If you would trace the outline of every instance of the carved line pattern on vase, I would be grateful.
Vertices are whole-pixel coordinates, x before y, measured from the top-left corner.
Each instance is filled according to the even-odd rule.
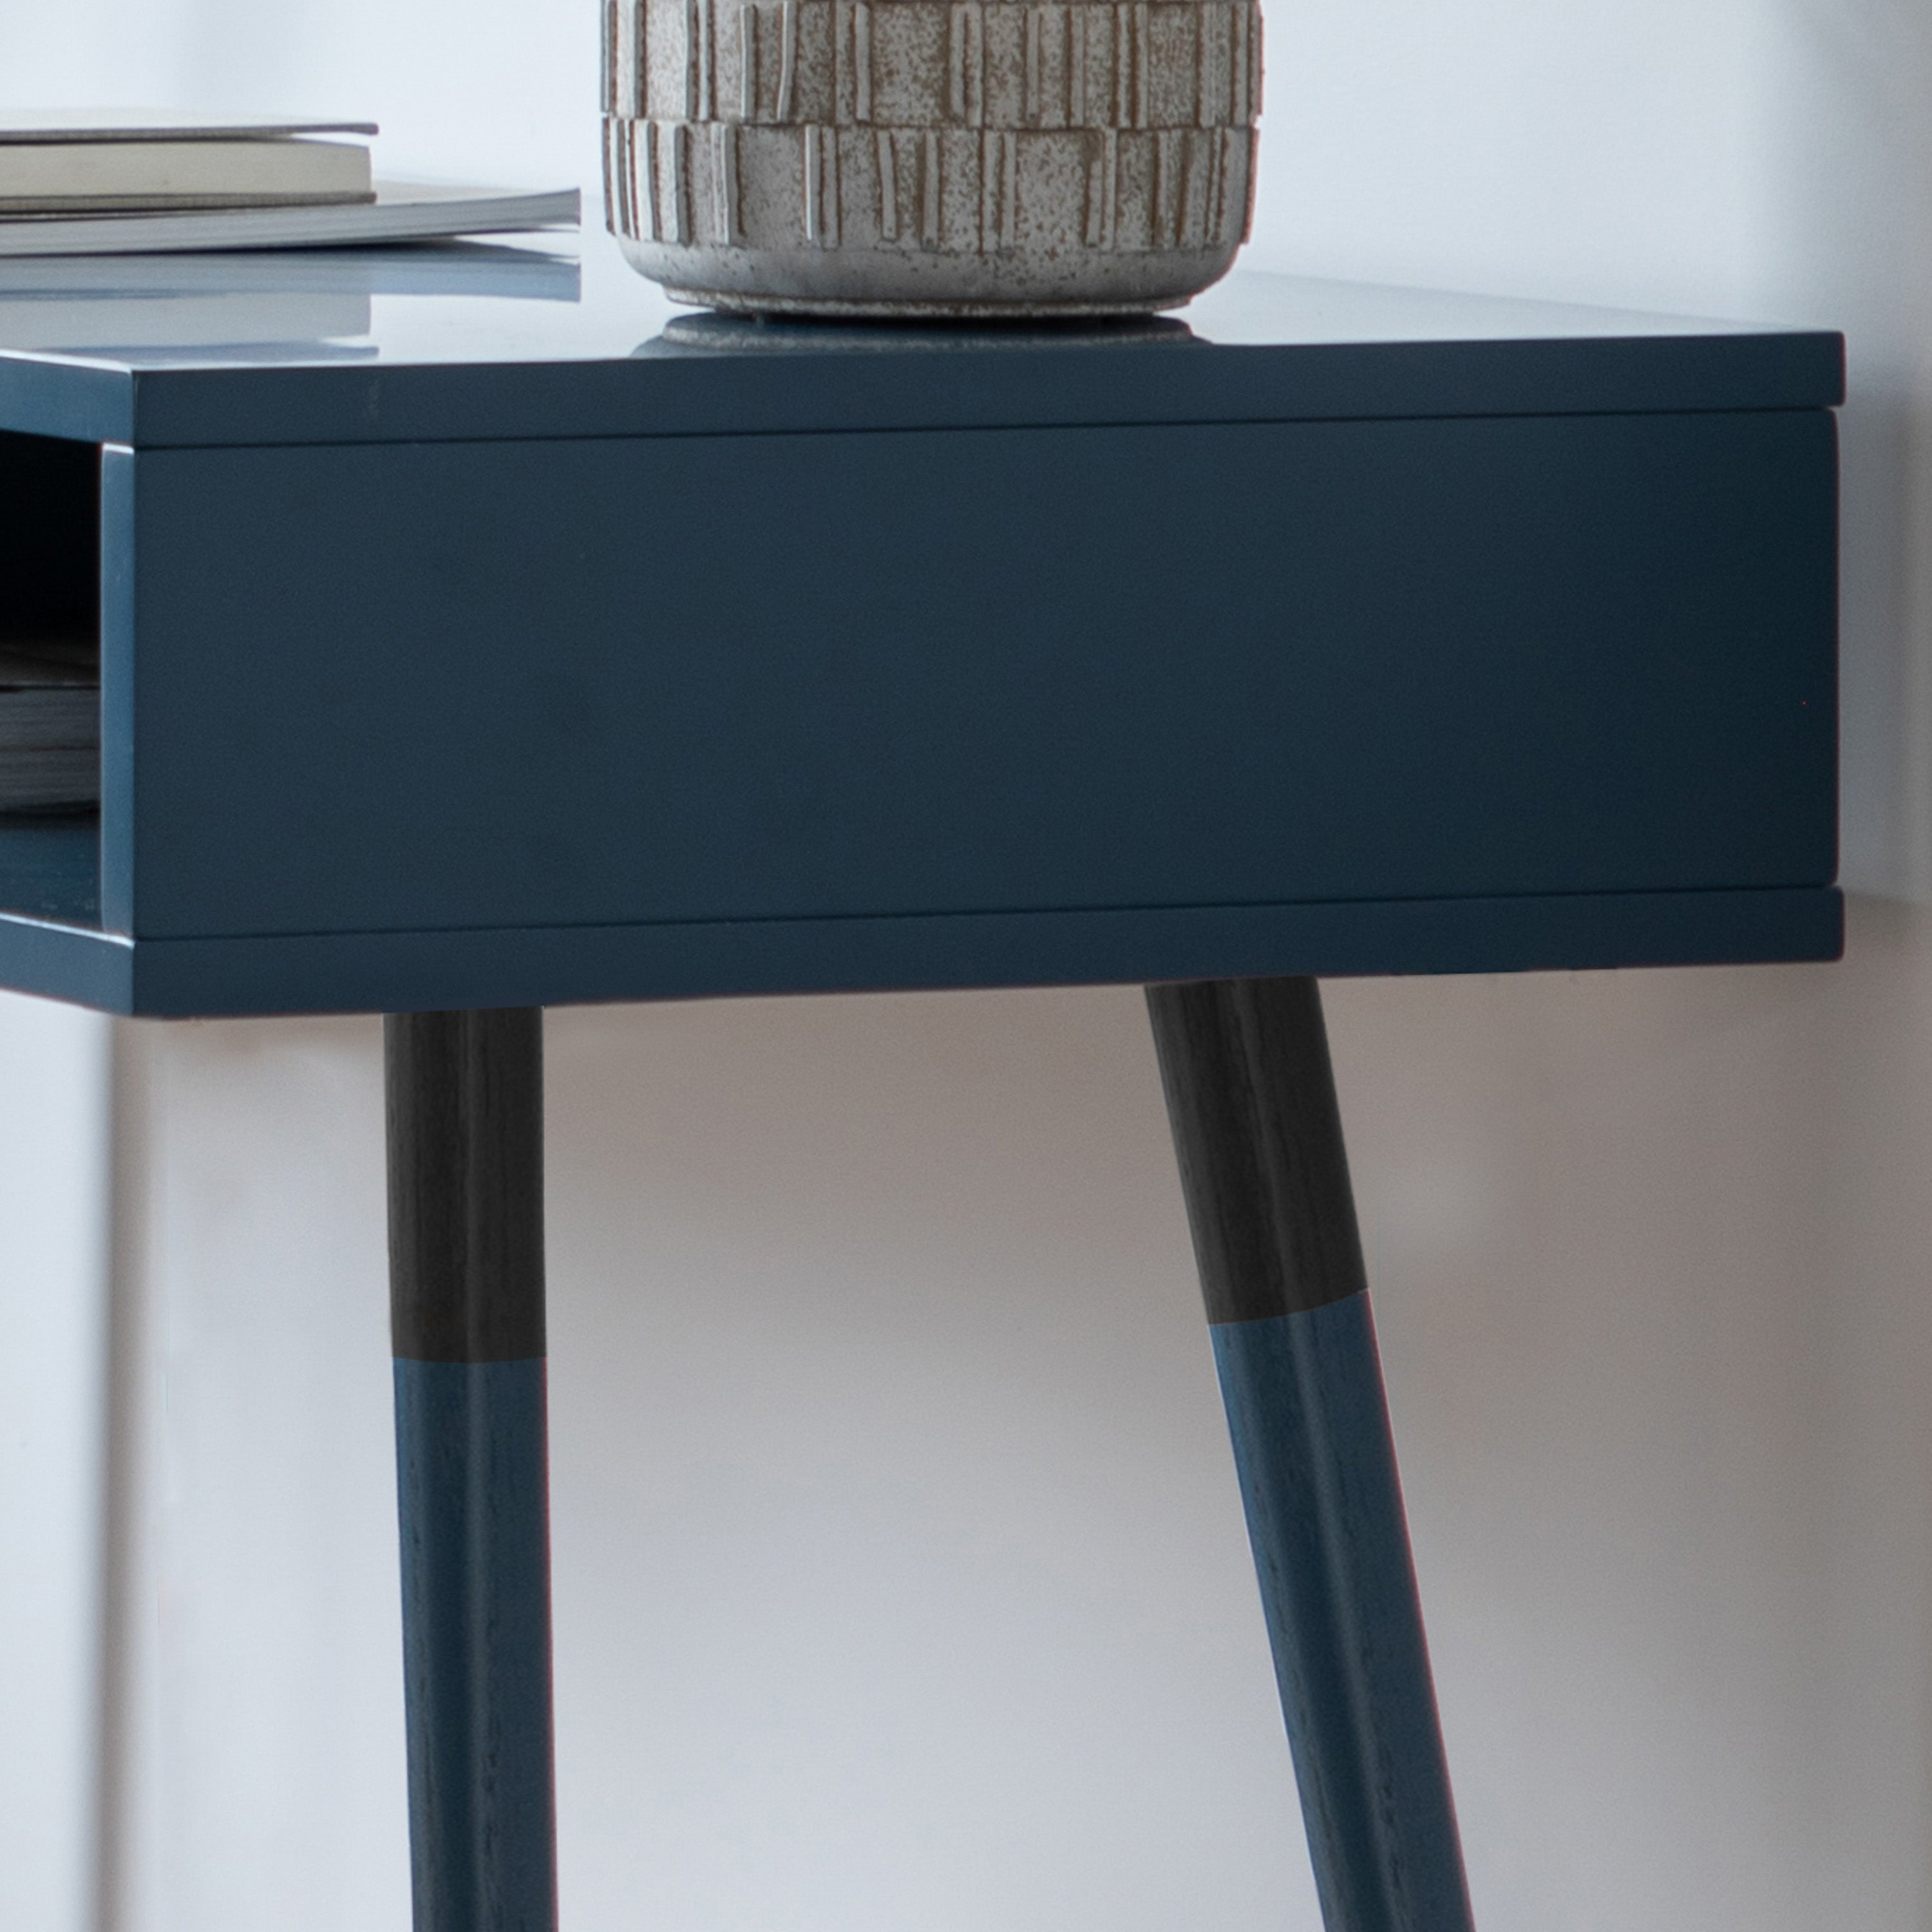
[[[1250,125],[1258,114],[1259,9],[1249,0],[1029,5],[999,0],[610,0],[604,24],[606,112],[627,118],[832,124],[959,125],[1024,128]],[[818,58],[805,63],[815,76],[830,75],[830,99],[798,100],[801,42]],[[878,114],[882,62],[888,111]]]
[[[793,156],[788,165],[772,152],[768,130],[728,122],[611,121],[606,158],[608,206],[617,232],[647,242],[731,248],[784,242],[787,236],[746,215],[746,142],[760,141],[748,171],[761,186],[789,178],[796,212],[790,238],[814,246],[878,244],[984,254],[1011,251],[1027,239],[1022,224],[1037,210],[1026,199],[1024,158],[1048,143],[1077,146],[1081,190],[1066,209],[1066,239],[1093,249],[1129,252],[1232,244],[1246,232],[1252,142],[1246,130],[1089,130],[1047,136],[1003,129],[973,130],[964,142],[931,130],[874,129],[866,134],[806,122],[784,132]]]
[[[606,12],[606,200],[613,226],[639,239],[731,247],[747,244],[746,187],[793,179],[794,240],[830,247],[860,219],[850,191],[864,188],[866,226],[883,243],[983,254],[1018,246],[1024,213],[1065,199],[1064,185],[1028,194],[1029,173],[1063,184],[1070,167],[1081,179],[1080,206],[1064,240],[1097,249],[1143,250],[1226,244],[1245,237],[1251,203],[1253,120],[1258,110],[1258,10],[1240,0],[1031,6],[1005,0],[612,0]],[[784,160],[770,138],[789,126],[794,160]]]

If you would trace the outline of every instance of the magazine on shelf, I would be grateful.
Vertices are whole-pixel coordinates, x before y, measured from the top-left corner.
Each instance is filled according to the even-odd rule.
[[[370,202],[165,213],[0,218],[0,256],[134,254],[357,245],[577,226],[581,200],[577,188],[522,194],[472,186],[377,181]]]
[[[84,808],[97,802],[99,796],[99,705],[98,647],[92,639],[10,639],[0,641],[0,812],[67,811]]]

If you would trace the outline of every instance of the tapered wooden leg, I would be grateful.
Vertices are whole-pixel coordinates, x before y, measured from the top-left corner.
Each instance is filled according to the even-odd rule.
[[[1319,1894],[1328,1932],[1469,1932],[1471,1915],[1396,1466],[1318,987],[1312,979],[1196,982],[1150,987],[1148,1002]]]
[[[386,1021],[390,1239],[414,1925],[417,1932],[554,1932],[556,1899],[545,1414],[541,1012],[506,1011],[394,1015]]]

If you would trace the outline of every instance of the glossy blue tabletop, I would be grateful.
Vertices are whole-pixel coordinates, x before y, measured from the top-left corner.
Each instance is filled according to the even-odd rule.
[[[1816,958],[1835,953],[1834,430],[1844,348],[1835,334],[1237,272],[1178,315],[1112,324],[952,328],[754,322],[675,308],[595,233],[582,246],[461,244],[352,252],[0,262],[1,624],[43,593],[100,632],[104,675],[100,818],[0,825],[0,983],[137,1013],[402,1010],[766,992]]]
[[[1828,333],[1237,272],[1176,316],[1120,324],[964,329],[746,322],[678,308],[628,269],[607,236],[586,235],[580,257],[534,246],[473,244],[349,252],[0,262],[0,428],[142,446],[850,428],[1829,406],[1842,398],[1842,343]]]

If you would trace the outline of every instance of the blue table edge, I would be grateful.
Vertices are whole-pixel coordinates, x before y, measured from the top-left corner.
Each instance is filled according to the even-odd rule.
[[[700,998],[1115,984],[1298,974],[1339,977],[1835,961],[1844,950],[1843,894],[1834,886],[728,921],[696,923],[137,939],[16,914],[0,913],[0,984],[128,1016],[212,1017],[634,1002]]]
[[[0,352],[0,424],[15,432],[140,448],[1078,426],[1132,420],[1152,423],[1834,408],[1845,400],[1845,338],[1833,331],[1794,329],[1701,335],[1580,337],[1558,339],[1199,344],[1186,350],[1016,346],[990,356],[880,352],[847,356],[704,355],[684,358],[134,368],[20,351]]]

